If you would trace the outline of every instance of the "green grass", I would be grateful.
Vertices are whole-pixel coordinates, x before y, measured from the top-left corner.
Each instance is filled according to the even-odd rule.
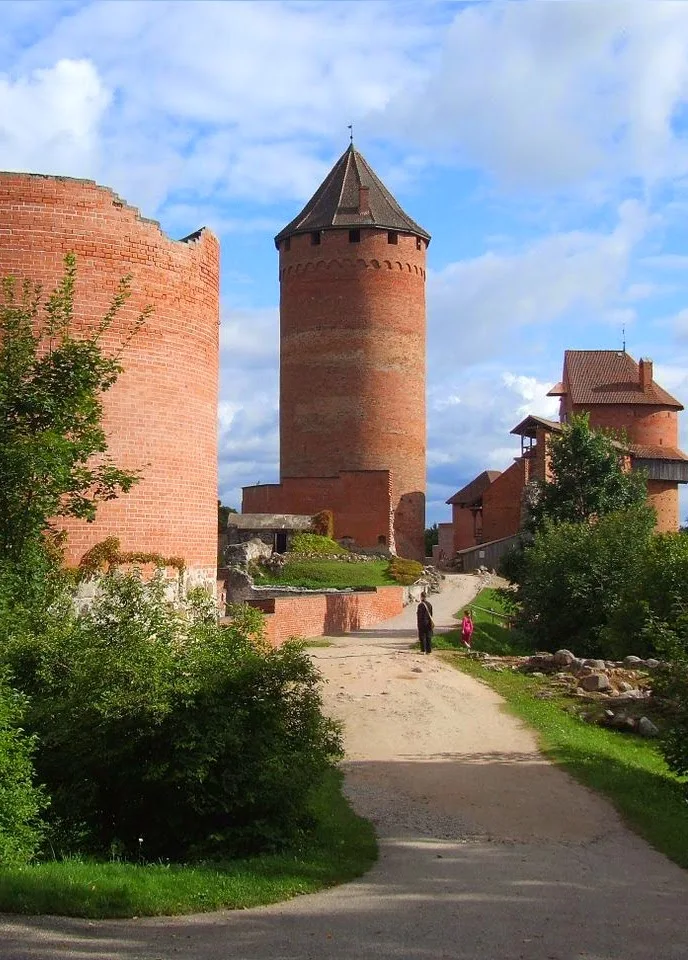
[[[314,589],[358,587],[371,587],[391,585],[398,585],[388,572],[389,562],[385,559],[354,563],[320,560],[298,560],[287,562],[279,574],[273,574],[260,570],[254,574],[254,582],[258,585],[283,585]]]
[[[488,670],[469,657],[452,656],[452,664],[486,683],[504,697],[510,710],[537,730],[543,751],[582,783],[608,797],[629,825],[655,847],[681,866],[688,868],[688,808],[684,784],[670,772],[655,742],[591,725],[566,712],[564,699],[540,700],[533,696],[543,686],[540,680],[509,671],[500,673]]]
[[[182,914],[228,908],[245,908],[280,901],[352,879],[364,873],[376,859],[377,850],[374,830],[368,822],[355,815],[341,792],[341,774],[333,771],[318,793],[314,805],[317,827],[313,836],[299,848],[280,854],[218,864],[188,865],[150,865],[72,860],[47,862],[22,868],[0,868],[0,913],[49,914],[95,918]]]
[[[506,610],[497,589],[485,588],[476,597],[469,606],[472,612],[474,621],[474,630],[472,643],[473,649],[497,656],[518,655],[529,654],[535,652],[532,643],[523,633],[515,629],[508,630],[502,617],[492,615],[489,611],[499,614],[505,614]],[[433,644],[436,649],[452,650],[464,649],[461,639],[461,631],[457,629],[444,634],[437,635],[433,640]],[[463,608],[454,615],[460,620],[463,614]]]

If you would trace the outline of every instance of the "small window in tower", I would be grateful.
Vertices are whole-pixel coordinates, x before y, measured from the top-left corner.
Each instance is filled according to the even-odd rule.
[[[283,246],[284,251],[289,251],[290,249],[290,238],[286,238],[284,241]]]
[[[349,243],[359,243],[361,238],[361,233],[360,229],[349,229]]]
[[[311,245],[320,245],[321,241],[321,235],[320,231],[312,231],[311,234]]]
[[[420,237],[416,237],[416,248],[417,250],[421,250],[422,246],[422,241]]]
[[[395,231],[388,231],[388,244],[398,245],[398,233]]]

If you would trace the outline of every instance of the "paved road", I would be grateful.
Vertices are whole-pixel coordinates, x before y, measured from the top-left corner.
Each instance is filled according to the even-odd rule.
[[[501,710],[498,698],[484,686],[430,658],[408,651],[414,632],[412,609],[377,629],[338,639],[332,647],[313,651],[327,679],[326,703],[347,725],[347,788],[358,808],[376,822],[381,841],[381,859],[364,879],[332,890],[267,908],[181,918],[96,923],[52,918],[6,918],[0,925],[0,957],[16,960],[156,960],[358,960],[370,957],[398,960],[685,960],[688,956],[688,875],[626,830],[608,804],[541,759],[531,734]],[[469,599],[476,581],[456,576],[434,606],[440,626]]]

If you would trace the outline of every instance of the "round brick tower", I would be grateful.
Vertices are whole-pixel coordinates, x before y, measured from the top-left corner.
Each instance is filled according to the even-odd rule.
[[[421,559],[424,554],[426,444],[425,380],[426,354],[425,265],[429,235],[403,211],[358,151],[350,145],[301,213],[275,238],[279,254],[280,296],[280,455],[281,479],[337,476],[342,471],[390,471],[393,544],[400,555]]]
[[[64,254],[74,252],[77,258],[76,321],[86,327],[103,318],[121,277],[132,274],[132,295],[105,339],[105,346],[116,350],[135,317],[149,304],[153,313],[122,354],[123,372],[114,388],[104,395],[105,426],[111,456],[120,467],[141,470],[144,479],[119,499],[100,505],[94,524],[69,519],[61,523],[68,531],[67,561],[74,565],[91,546],[109,537],[119,537],[122,549],[184,559],[191,582],[215,584],[217,548],[217,427],[219,288],[219,247],[216,238],[204,229],[178,242],[165,237],[157,223],[143,218],[110,190],[87,180],[0,172],[0,276],[12,275],[40,282],[48,293],[62,277]]]

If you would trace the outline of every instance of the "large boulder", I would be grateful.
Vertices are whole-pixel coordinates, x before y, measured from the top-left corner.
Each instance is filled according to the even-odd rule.
[[[579,687],[588,692],[605,692],[610,689],[611,685],[610,681],[606,674],[602,673],[594,673],[587,676],[582,677],[579,682]]]

